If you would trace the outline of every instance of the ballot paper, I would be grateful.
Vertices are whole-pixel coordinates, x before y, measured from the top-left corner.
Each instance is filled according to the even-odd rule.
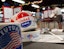
[[[52,29],[51,32],[63,32],[63,29]]]
[[[33,39],[37,40],[40,39],[40,30],[36,30],[34,31],[22,32],[22,41],[25,42],[29,42],[33,40]]]
[[[35,42],[39,42],[50,43],[64,43],[64,40],[60,40],[57,38],[49,34],[45,34],[41,35],[42,36],[38,39],[36,40],[34,39],[31,41]],[[57,35],[59,36],[64,39],[64,35]]]

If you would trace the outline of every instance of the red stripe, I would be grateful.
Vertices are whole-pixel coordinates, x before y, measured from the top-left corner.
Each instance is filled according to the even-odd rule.
[[[20,44],[22,42],[18,41],[14,40],[16,41],[12,41],[7,47],[9,49],[12,47],[14,47],[15,44],[16,46]]]
[[[13,43],[12,41],[13,44],[12,47],[20,42],[18,38],[17,39],[13,39]],[[16,37],[15,36],[15,38],[16,38]]]
[[[21,42],[17,40],[14,40],[16,41],[12,41],[11,44],[10,42],[6,48],[10,49],[12,46],[13,48],[13,46],[18,44],[18,46]]]
[[[20,35],[16,33],[13,33],[10,35],[13,40],[14,36],[16,39],[16,37],[20,37]]]
[[[17,45],[21,44],[18,42],[12,42],[10,46],[9,45],[8,49],[11,48],[11,49],[16,46],[17,48]]]
[[[13,38],[15,36],[19,36],[19,37],[21,36],[17,33],[12,33],[9,35]]]
[[[22,12],[18,14],[16,18],[16,20],[17,20],[24,17],[28,16],[30,15],[24,12]]]

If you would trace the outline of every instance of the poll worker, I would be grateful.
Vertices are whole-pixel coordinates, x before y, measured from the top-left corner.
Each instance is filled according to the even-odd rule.
[[[53,20],[56,20],[58,24],[59,29],[62,29],[62,22],[61,24],[62,20],[62,16],[61,9],[55,5],[52,5],[52,7],[53,11],[52,16],[56,16],[57,17]]]
[[[35,16],[38,28],[41,29],[42,21],[41,22],[42,14],[43,13],[41,13],[39,8],[37,8],[36,11]]]

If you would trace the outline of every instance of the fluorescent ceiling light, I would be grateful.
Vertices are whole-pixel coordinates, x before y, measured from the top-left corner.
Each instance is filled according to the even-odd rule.
[[[34,4],[30,5],[35,8],[39,8],[39,6]]]
[[[45,7],[43,7],[42,10],[45,10]]]
[[[64,7],[62,10],[61,8],[61,12],[64,12]]]
[[[2,0],[0,1],[5,2],[7,0]]]
[[[12,0],[12,1],[20,3],[25,4],[25,1],[17,0]]]
[[[0,13],[3,13],[3,11],[0,11]]]
[[[50,9],[49,5],[48,8],[49,9]]]

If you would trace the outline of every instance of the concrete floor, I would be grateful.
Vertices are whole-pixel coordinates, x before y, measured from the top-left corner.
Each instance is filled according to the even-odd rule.
[[[41,43],[37,42],[39,43],[28,42],[23,44],[24,46],[23,45],[24,49],[64,49],[64,44],[57,44],[47,43],[43,43],[39,42]]]
[[[23,49],[64,49],[64,44],[57,44],[49,43],[37,42],[39,43],[35,42],[36,43],[32,42],[24,42],[23,45]],[[46,22],[42,22],[42,26],[41,24],[42,28],[48,28],[53,29],[54,28],[58,28],[58,26],[57,22],[52,22],[48,23]],[[64,21],[62,24],[63,30],[64,28]]]

